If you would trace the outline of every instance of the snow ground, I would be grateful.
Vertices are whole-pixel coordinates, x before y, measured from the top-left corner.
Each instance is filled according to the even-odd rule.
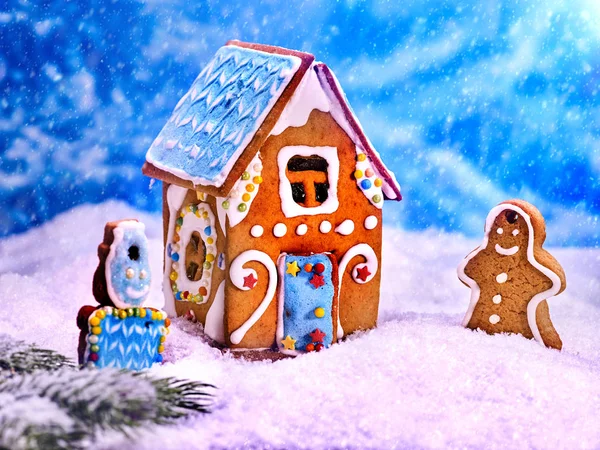
[[[568,290],[550,302],[552,317],[565,345],[562,352],[549,350],[518,336],[492,336],[464,329],[459,325],[468,302],[469,292],[456,278],[455,266],[478,242],[456,235],[428,231],[419,233],[385,229],[382,297],[379,328],[352,337],[324,352],[276,362],[251,363],[235,359],[205,344],[199,325],[180,319],[174,319],[166,353],[167,363],[152,370],[157,375],[197,379],[217,385],[215,412],[136,434],[136,444],[112,432],[101,437],[100,448],[178,449],[205,448],[406,448],[600,448],[600,334],[597,330],[600,319],[600,249],[567,248],[551,250],[567,271]],[[160,271],[162,261],[161,218],[136,211],[121,203],[108,202],[98,206],[82,205],[27,233],[0,240],[0,330],[18,338],[51,348],[75,358],[77,342],[76,313],[82,304],[94,304],[90,285],[97,263],[96,250],[106,221],[137,216],[147,224],[155,275],[151,305],[161,306]]]

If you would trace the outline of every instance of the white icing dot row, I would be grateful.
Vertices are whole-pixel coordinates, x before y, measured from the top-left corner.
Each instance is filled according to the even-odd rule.
[[[351,235],[355,228],[355,225],[353,221],[349,219],[346,219],[334,230],[341,235]],[[273,229],[273,234],[277,237],[283,237],[287,232],[287,226],[283,223],[277,223]],[[378,218],[372,215],[365,218],[364,227],[368,230],[374,229],[378,223]],[[260,225],[254,225],[250,231],[251,236],[257,238],[263,236],[264,232],[264,228]],[[320,223],[319,229],[321,233],[326,234],[330,232],[333,227],[330,221],[325,220]],[[308,225],[304,224],[299,224],[296,228],[296,234],[303,237],[308,231]]]
[[[502,300],[502,299],[501,295],[495,295],[492,299],[493,303],[496,304],[500,304]]]
[[[500,317],[496,314],[494,314],[489,317],[489,322],[492,324],[496,324],[500,321]]]
[[[502,283],[506,282],[508,278],[508,275],[505,273],[501,273],[496,276],[496,281],[501,284]]]

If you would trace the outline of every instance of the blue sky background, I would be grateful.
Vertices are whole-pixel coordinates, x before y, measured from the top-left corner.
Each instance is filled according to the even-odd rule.
[[[487,211],[501,200],[518,196],[536,204],[548,219],[548,241],[555,245],[599,245],[600,200],[600,3],[595,0],[492,1],[460,0],[436,1],[346,2],[150,1],[29,2],[11,0],[0,7],[0,236],[22,231],[78,204],[118,197],[144,210],[160,210],[160,190],[139,173],[146,151],[178,101],[216,50],[230,38],[291,47],[311,52],[334,69],[367,133],[403,186],[404,202],[385,206],[386,222],[410,229],[434,228],[480,236]]]

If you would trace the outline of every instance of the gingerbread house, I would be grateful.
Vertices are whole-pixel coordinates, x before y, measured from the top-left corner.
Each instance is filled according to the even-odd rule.
[[[401,200],[400,187],[366,137],[332,71],[309,54],[276,47],[232,41],[218,51],[177,104],[169,120],[147,152],[143,173],[163,182],[165,258],[164,291],[167,313],[181,315],[193,312],[208,336],[228,348],[255,350],[276,350],[293,355],[306,351],[321,350],[354,331],[375,327],[378,313],[382,235],[382,207],[384,199]]]

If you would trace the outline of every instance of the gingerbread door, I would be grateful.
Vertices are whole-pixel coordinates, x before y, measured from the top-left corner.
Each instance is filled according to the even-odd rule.
[[[319,351],[330,346],[334,341],[335,332],[337,325],[337,264],[335,258],[326,253],[303,255],[287,254],[283,253],[278,260],[279,278],[277,340],[279,348],[282,352],[289,354],[297,354],[302,352]]]

